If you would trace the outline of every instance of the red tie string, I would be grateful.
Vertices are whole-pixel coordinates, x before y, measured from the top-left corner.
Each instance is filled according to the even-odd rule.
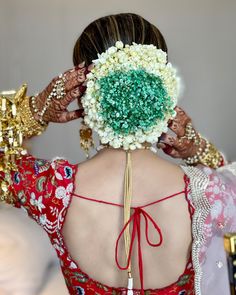
[[[185,186],[184,190],[179,192],[163,198],[147,204],[140,207],[130,207],[135,210],[124,226],[119,235],[116,241],[115,253],[115,257],[116,263],[119,269],[123,270],[127,270],[129,266],[131,259],[131,255],[135,238],[137,232],[138,242],[138,259],[139,271],[141,287],[141,294],[144,295],[143,280],[143,264],[142,260],[141,239],[141,232],[140,228],[141,220],[141,215],[143,215],[145,222],[145,233],[147,242],[150,246],[157,247],[162,244],[163,238],[161,230],[151,216],[142,208],[155,204],[159,203],[172,198],[176,196],[180,196],[181,194],[185,193],[185,197],[188,203],[188,208],[191,217],[193,215],[194,209],[188,199],[188,195],[190,191],[189,186],[190,179],[185,175],[184,176]],[[133,227],[132,231],[131,240],[127,262],[126,266],[122,267],[118,261],[118,246],[120,239],[124,232],[127,227],[133,220]],[[153,224],[158,234],[160,239],[158,243],[154,243],[150,242],[148,235],[148,230],[149,220]],[[91,198],[86,197],[73,193],[74,196],[88,200],[96,202],[101,203],[118,206],[119,207],[124,207],[124,205]]]
[[[133,247],[133,245],[137,232],[138,244],[138,259],[139,271],[141,287],[141,294],[145,293],[144,292],[143,281],[143,263],[142,259],[141,238],[141,216],[142,214],[145,220],[145,234],[147,242],[150,246],[157,247],[161,245],[163,240],[161,229],[159,227],[150,215],[144,210],[140,207],[136,207],[135,209],[134,207],[134,212],[124,226],[119,235],[116,241],[115,253],[115,257],[116,263],[119,269],[123,270],[127,270],[129,266],[131,259],[131,255]],[[124,232],[126,228],[133,220],[133,226],[129,251],[129,253],[126,266],[122,267],[119,262],[118,259],[118,247],[120,239]],[[149,222],[151,222],[155,228],[158,234],[159,238],[159,242],[157,243],[152,243],[149,238],[148,233]]]

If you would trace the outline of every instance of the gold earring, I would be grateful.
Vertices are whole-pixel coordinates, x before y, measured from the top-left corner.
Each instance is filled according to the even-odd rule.
[[[85,151],[86,155],[86,158],[89,158],[89,149],[94,147],[94,143],[93,138],[92,129],[85,124],[84,119],[81,123],[80,132],[79,130],[80,136],[80,144],[81,148]]]

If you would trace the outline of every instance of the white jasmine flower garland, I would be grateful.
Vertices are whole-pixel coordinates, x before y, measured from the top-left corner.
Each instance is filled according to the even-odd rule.
[[[179,79],[176,75],[176,71],[170,63],[167,63],[167,54],[153,45],[143,45],[139,44],[125,45],[120,41],[117,41],[115,45],[109,48],[103,53],[98,55],[98,59],[93,61],[94,67],[91,72],[87,75],[87,88],[85,93],[81,100],[84,110],[85,115],[84,120],[87,125],[98,133],[102,144],[108,144],[115,148],[133,149],[141,148],[142,143],[147,142],[153,144],[157,142],[159,136],[168,129],[168,121],[176,115],[174,109],[176,105],[179,92]]]

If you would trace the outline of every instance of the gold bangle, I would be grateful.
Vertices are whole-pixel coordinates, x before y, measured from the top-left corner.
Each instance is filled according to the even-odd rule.
[[[30,97],[25,97],[22,102],[21,102],[19,107],[20,111],[20,116],[23,124],[22,128],[23,134],[24,137],[29,138],[33,136],[42,134],[42,132],[46,129],[48,124],[44,125],[40,124],[33,116],[30,106]]]
[[[200,164],[202,164],[211,168],[216,169],[220,167],[222,160],[222,156],[221,154],[211,142],[209,145],[209,147],[208,152],[204,155],[199,158],[200,162]]]

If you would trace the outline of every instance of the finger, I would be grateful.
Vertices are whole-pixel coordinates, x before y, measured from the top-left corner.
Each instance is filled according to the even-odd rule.
[[[161,138],[160,144],[170,145],[171,146],[181,154],[181,155],[187,151],[185,150],[187,150],[195,144],[191,141],[185,138],[183,139],[176,137],[171,136],[168,134],[163,134],[163,136]]]
[[[178,121],[174,119],[171,123],[170,122],[168,126],[169,128],[169,129],[175,133],[178,137],[181,137],[185,135],[185,131],[187,123],[184,121]]]
[[[66,91],[69,91],[81,85],[86,79],[86,68],[76,68],[75,71],[71,72],[67,72],[64,74],[65,82],[65,87]]]
[[[171,146],[174,146],[176,142],[176,138],[168,134],[164,133],[164,135],[163,133],[159,142],[161,145],[161,143],[164,144]]]
[[[80,98],[82,94],[81,90],[82,90],[84,89],[80,87],[76,87],[78,88],[75,88],[68,92],[67,93],[60,101],[61,104],[65,107],[67,107],[70,103],[76,99],[79,99]]]
[[[166,147],[167,146],[163,143],[157,143],[156,145],[158,149],[162,149]]]
[[[87,69],[88,69],[89,73],[95,66],[95,64],[93,63],[89,65]]]
[[[83,109],[77,109],[79,110],[70,111],[66,111],[61,113],[58,119],[58,122],[61,123],[65,123],[82,117],[83,113]]]
[[[174,158],[181,158],[181,156],[177,150],[171,146],[170,145],[166,145],[164,149],[163,147],[163,152],[168,155]]]
[[[173,109],[176,111],[176,115],[175,118],[171,119],[168,121],[168,126],[169,128],[172,123],[174,119],[177,119],[184,115],[186,113],[179,107],[177,106]]]
[[[78,68],[82,68],[85,67],[85,61],[84,61],[78,65]]]
[[[86,67],[85,66],[85,61],[83,61],[83,62],[76,66],[64,72],[63,75],[67,75],[68,73],[72,73],[79,69]]]
[[[179,115],[183,115],[187,113],[181,108],[182,107],[177,106],[176,105],[175,110],[178,116]]]
[[[79,85],[83,83],[86,79],[86,69],[84,68],[80,69],[77,71],[77,78]]]
[[[181,137],[185,135],[185,130],[186,126],[190,121],[191,123],[191,119],[186,113],[183,109],[177,106],[175,109],[176,113],[177,113],[175,118],[174,119],[169,121],[168,123],[168,127],[179,137]]]
[[[181,108],[177,106],[175,107],[176,115],[174,119],[175,121],[180,122],[184,122],[185,124],[186,125],[189,121],[190,123],[191,119],[189,115]]]

